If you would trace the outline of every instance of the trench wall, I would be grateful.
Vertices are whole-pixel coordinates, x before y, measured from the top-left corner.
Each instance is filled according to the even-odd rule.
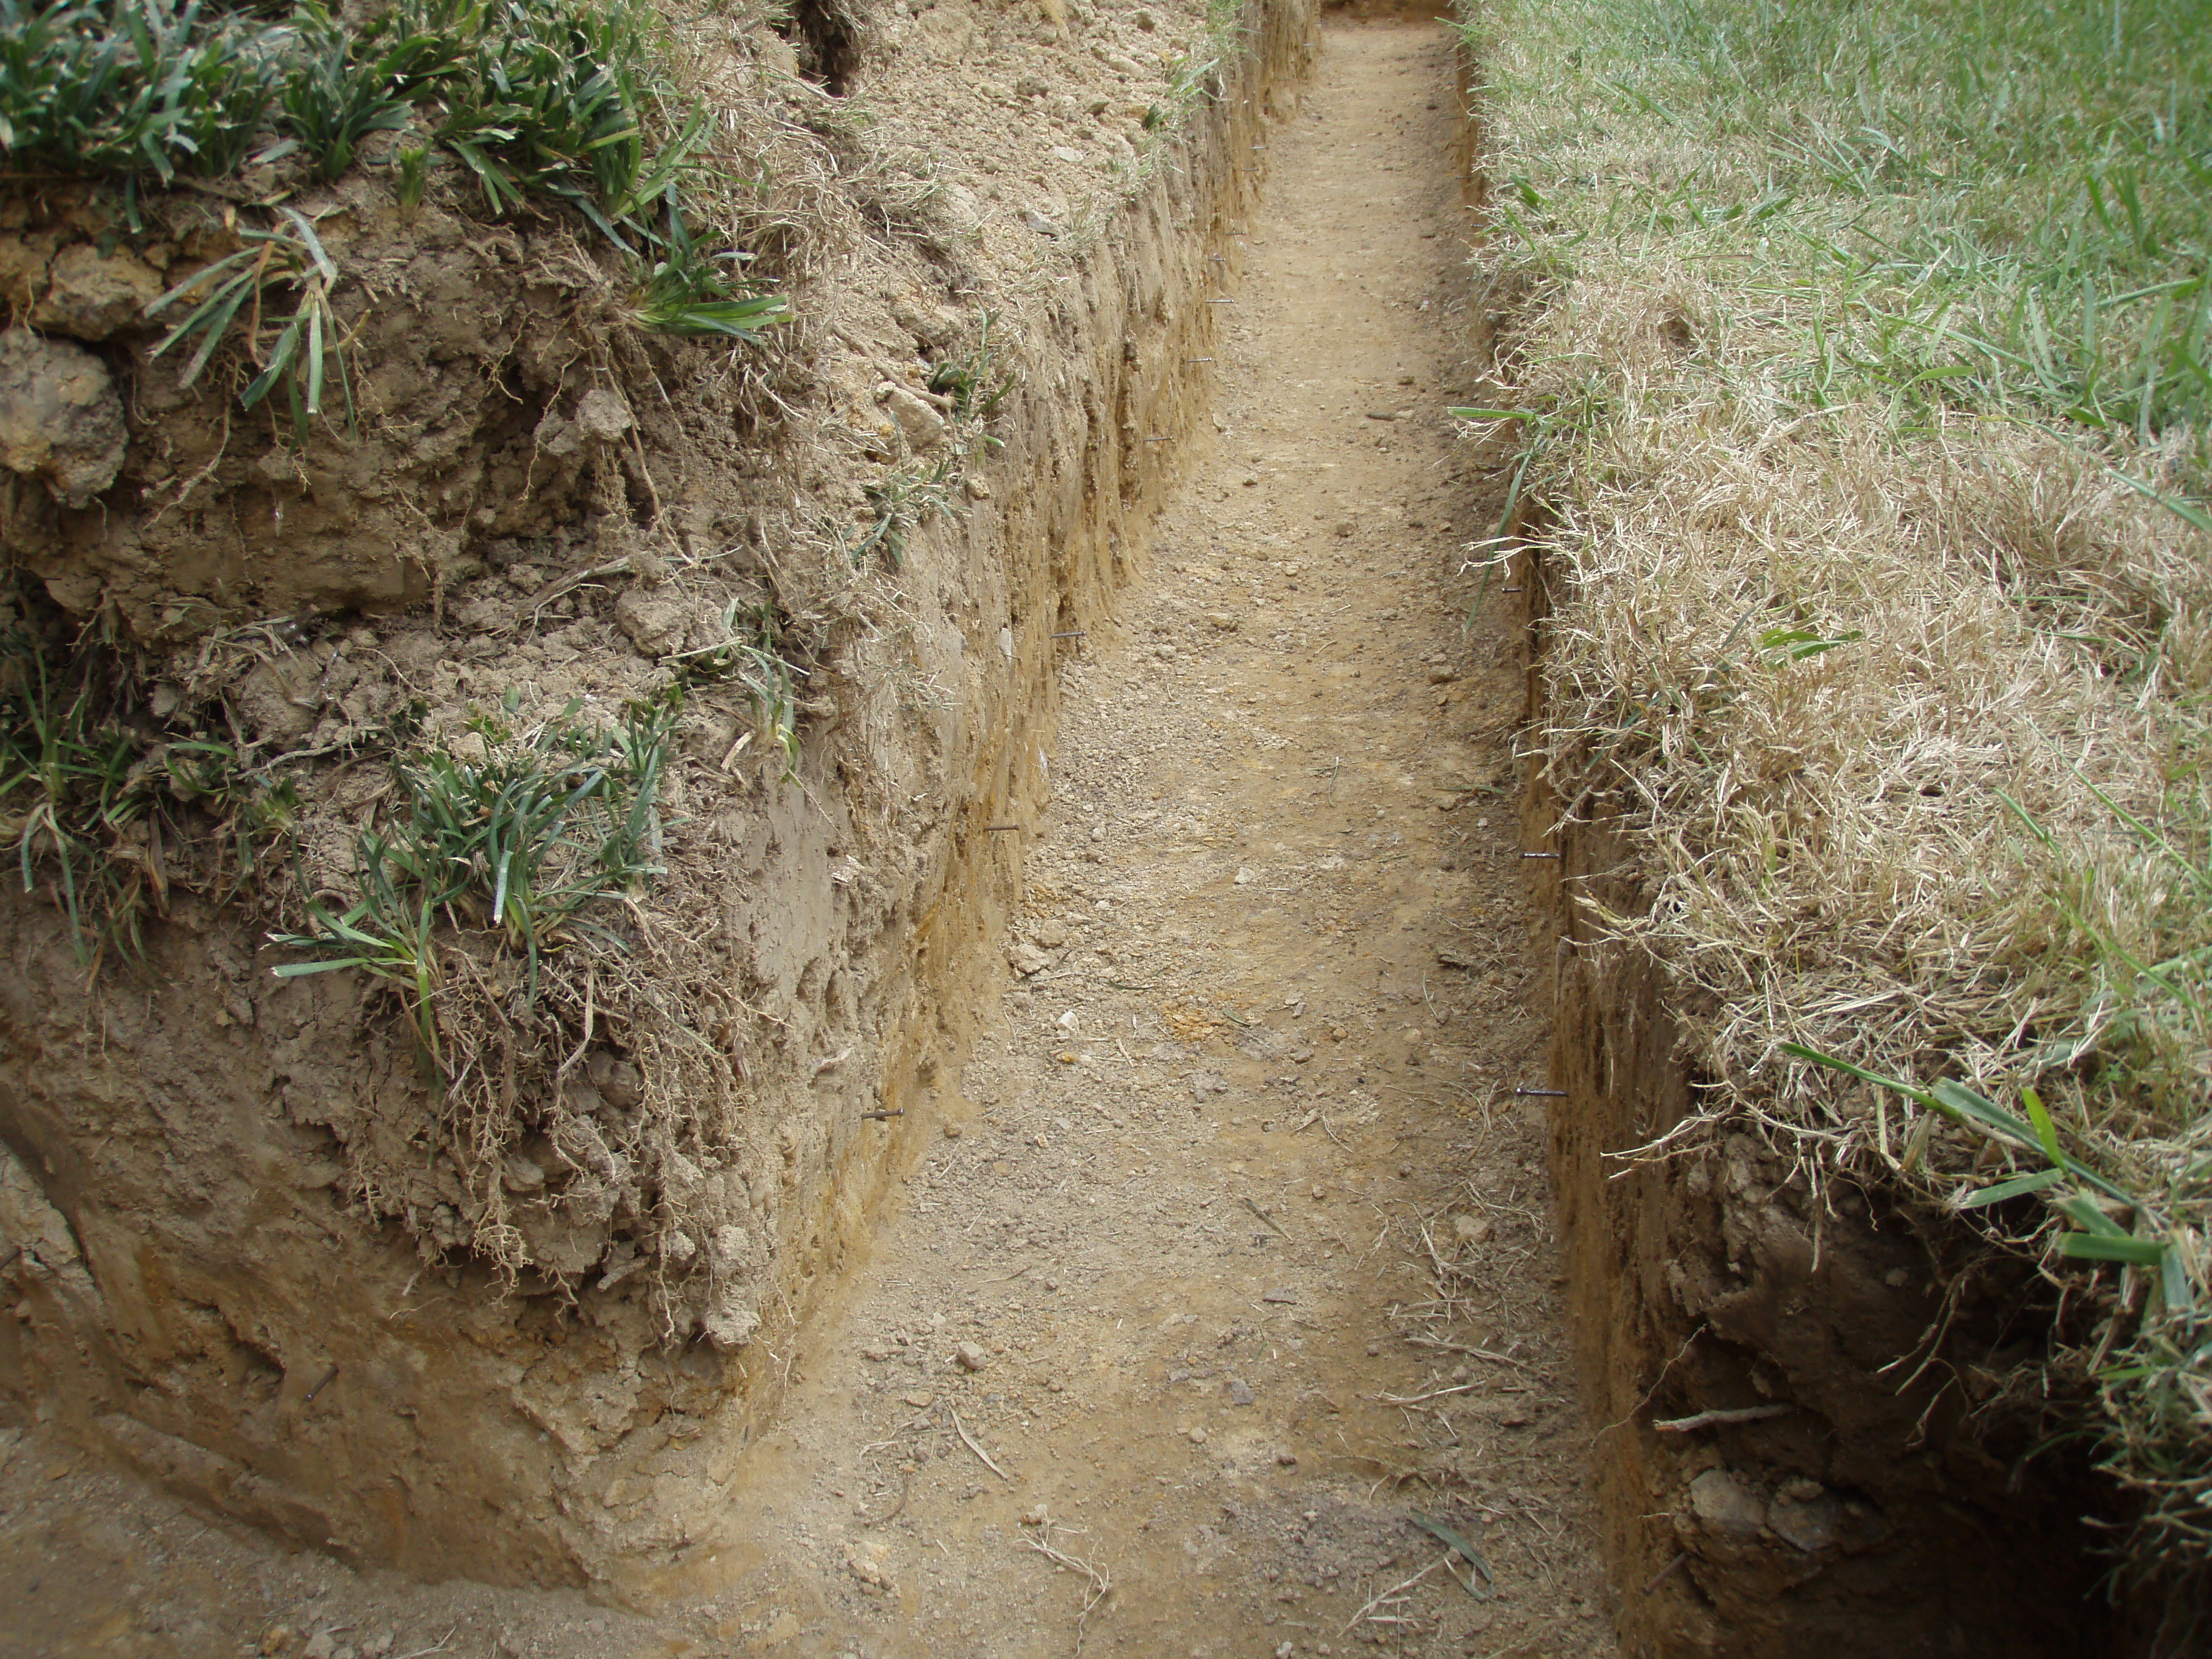
[[[2108,1601],[2095,1533],[2081,1520],[2099,1495],[2079,1456],[2048,1454],[2017,1414],[1987,1413],[1989,1364],[2033,1338],[2039,1289],[2027,1271],[1959,1265],[1974,1251],[1939,1215],[1832,1175],[1816,1188],[1803,1168],[1749,1133],[1692,1137],[1686,1152],[1637,1157],[1699,1109],[1699,1088],[1666,964],[1607,937],[1596,914],[1637,915],[1648,904],[1630,799],[1603,779],[1555,779],[1531,757],[1520,818],[1526,871],[1551,925],[1549,1059],[1551,1164],[1581,1391],[1593,1432],[1592,1467],[1625,1650],[1639,1659],[2122,1651],[2130,1619]],[[1503,587],[1520,593],[1525,725],[1533,733],[1547,721],[1542,657],[1560,574],[1544,556],[1540,507],[1519,508],[1508,531],[1521,544]],[[1478,212],[1486,201],[1478,67],[1462,46],[1458,161],[1464,200]],[[1490,289],[1470,345],[1482,357],[1516,325],[1528,296]],[[1653,1424],[1737,1409],[1762,1414],[1692,1431],[1661,1431]]]
[[[2033,1405],[1996,1399],[1996,1379],[2034,1344],[2050,1312],[2040,1281],[2021,1264],[1992,1262],[1938,1212],[1832,1171],[1815,1172],[1753,1133],[1696,1132],[1662,1157],[1641,1154],[1699,1109],[1700,1079],[1687,1054],[1675,988],[1662,962],[1607,936],[1596,915],[1635,915],[1648,903],[1630,799],[1597,779],[1560,781],[1534,769],[1523,802],[1523,846],[1558,855],[1525,862],[1554,926],[1549,1071],[1552,1170],[1569,1278],[1569,1307],[1608,1559],[1627,1651],[1640,1656],[2124,1652],[2126,1616],[2106,1601],[2096,1532],[2081,1520],[2100,1498],[2077,1450],[2050,1448]],[[1526,606],[1528,720],[1543,720],[1541,656],[1555,580],[1540,549],[1523,547],[1515,562]],[[1712,1412],[1747,1414],[1682,1432],[1655,1428]]]
[[[339,974],[278,982],[270,954],[237,915],[182,897],[149,933],[143,969],[88,983],[51,911],[17,891],[0,895],[9,959],[0,988],[0,1397],[199,1503],[306,1546],[430,1577],[594,1584],[620,1597],[666,1589],[712,1545],[744,1443],[778,1406],[807,1316],[854,1260],[878,1203],[934,1128],[999,963],[1005,915],[1019,897],[1019,834],[986,833],[987,824],[1030,822],[1046,794],[1062,634],[1103,623],[1176,464],[1174,442],[1202,411],[1214,267],[1254,189],[1255,145],[1307,62],[1316,12],[1311,0],[1255,0],[1242,45],[1150,179],[1073,258],[1071,276],[1025,312],[1022,387],[994,428],[1005,446],[983,471],[990,495],[914,538],[902,578],[918,625],[915,671],[953,689],[921,722],[881,703],[894,692],[831,673],[835,716],[810,728],[801,788],[757,781],[730,848],[723,930],[786,998],[781,1033],[753,1058],[745,1142],[729,1170],[758,1240],[758,1330],[743,1348],[670,1343],[623,1289],[508,1294],[480,1267],[428,1264],[395,1224],[371,1225],[340,1196],[345,1153],[332,1125],[426,1109],[407,1046],[364,1015],[363,988]],[[854,799],[853,781],[906,787],[896,801]]]

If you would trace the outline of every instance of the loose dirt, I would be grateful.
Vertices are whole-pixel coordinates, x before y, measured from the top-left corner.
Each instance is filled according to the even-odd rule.
[[[1435,25],[1334,24],[1303,109],[1269,138],[1271,183],[1241,259],[1220,266],[1218,403],[1206,430],[1161,436],[1191,451],[1115,627],[1061,641],[1063,716],[1045,820],[1000,831],[1028,843],[1028,889],[1009,944],[1008,989],[962,1074],[939,1076],[928,1116],[882,1126],[911,1148],[907,1176],[787,1366],[787,1406],[728,1486],[745,1542],[685,1560],[652,1614],[595,1610],[572,1596],[408,1584],[224,1532],[38,1437],[12,1444],[0,1485],[0,1591],[6,1652],[709,1653],[796,1655],[1331,1654],[1371,1644],[1415,1653],[1613,1653],[1584,1473],[1591,1436],[1573,1401],[1544,1167],[1543,1055],[1516,831],[1520,669],[1508,628],[1477,619],[1464,547],[1489,532],[1496,493],[1441,411],[1473,396],[1466,221],[1450,162],[1457,134],[1451,39]],[[1437,1528],[1465,1540],[1479,1565],[1447,1553]]]

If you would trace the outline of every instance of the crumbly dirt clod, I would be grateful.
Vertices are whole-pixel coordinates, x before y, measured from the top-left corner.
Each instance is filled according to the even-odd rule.
[[[13,328],[0,333],[0,465],[21,477],[38,480],[53,501],[68,508],[82,508],[112,483],[125,460],[125,434],[122,407],[104,364],[95,356],[68,340],[46,338],[27,329]]]

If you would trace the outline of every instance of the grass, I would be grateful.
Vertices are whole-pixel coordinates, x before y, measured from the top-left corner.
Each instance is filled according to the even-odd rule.
[[[240,397],[242,406],[252,410],[280,383],[286,387],[295,440],[306,443],[311,422],[320,415],[326,378],[334,371],[345,402],[349,429],[355,420],[350,376],[345,364],[346,334],[330,302],[340,275],[309,221],[295,209],[278,208],[291,230],[240,229],[244,247],[204,267],[148,306],[148,315],[157,318],[181,303],[197,302],[148,355],[155,358],[196,337],[198,341],[180,374],[180,385],[191,386],[241,317],[244,349],[258,371]],[[264,349],[264,301],[276,286],[291,289],[289,311],[264,319],[276,331],[273,342]]]
[[[856,568],[878,553],[895,569],[901,564],[908,538],[934,516],[952,511],[953,492],[963,470],[957,457],[948,455],[927,466],[915,460],[890,467],[877,479],[862,486],[869,511],[867,521],[849,536],[838,532],[851,564]]]
[[[1954,0],[1911,11],[1816,0],[1502,0],[1470,26],[1486,112],[1493,282],[1525,314],[1480,420],[1511,420],[1524,442],[1515,483],[1560,592],[1547,638],[1547,767],[1564,802],[1623,802],[1650,874],[1650,909],[1608,922],[1674,973],[1710,1108],[1674,1139],[1752,1122],[1819,1160],[1916,1188],[2078,1288],[2099,1317],[2085,1350],[2106,1466],[2140,1500],[2124,1570],[2195,1571],[2212,1559],[2212,1333],[2204,1324],[2212,1191],[2212,808],[2204,768],[2212,670],[2212,4]]]
[[[333,180],[354,164],[361,141],[374,132],[407,132],[415,122],[414,97],[432,90],[458,71],[465,13],[459,7],[397,6],[357,34],[337,23],[319,6],[304,5],[299,11],[298,36],[281,100],[281,124],[311,156],[317,178]]]
[[[734,683],[744,690],[755,717],[757,737],[784,756],[787,779],[796,776],[802,753],[798,726],[799,709],[796,681],[806,676],[783,655],[774,606],[769,602],[750,606],[740,599],[732,599],[720,617],[724,637],[721,642],[674,654],[671,660],[677,672],[677,689],[703,684]]]
[[[143,187],[235,175],[251,161],[276,164],[298,153],[315,179],[332,180],[356,166],[362,141],[376,134],[413,134],[394,171],[404,210],[420,204],[434,152],[447,155],[474,181],[490,216],[525,212],[534,199],[563,203],[599,231],[629,264],[634,294],[628,320],[647,331],[752,341],[787,315],[787,303],[745,278],[746,252],[703,227],[699,200],[711,182],[704,103],[684,104],[668,73],[659,15],[640,0],[402,0],[356,29],[309,0],[278,25],[247,11],[203,10],[202,0],[109,0],[49,7],[0,0],[0,162],[37,176],[76,176],[120,180],[134,229]],[[239,231],[245,244],[155,303],[155,315],[191,295],[198,307],[157,350],[198,337],[184,379],[196,380],[241,315],[252,372],[241,400],[251,409],[280,383],[290,389],[295,434],[303,441],[332,363],[352,410],[341,332],[329,301],[337,273],[300,211],[282,207],[283,218]],[[266,355],[256,337],[263,289],[283,281],[296,297]]]
[[[451,1042],[440,1015],[451,939],[471,934],[525,962],[524,1000],[536,999],[544,956],[578,939],[619,949],[620,939],[594,911],[599,901],[634,892],[660,869],[658,793],[674,716],[666,710],[631,712],[617,728],[580,720],[574,703],[558,718],[519,735],[487,720],[478,724],[486,757],[467,762],[449,748],[433,748],[393,763],[399,804],[358,835],[356,846],[356,898],[343,909],[308,895],[307,928],[271,935],[273,944],[311,957],[278,967],[279,978],[359,969],[395,988],[433,1067],[449,1076]]]
[[[1003,400],[1019,385],[1019,375],[1002,362],[1002,343],[992,337],[997,318],[991,311],[982,311],[975,343],[969,350],[942,359],[933,366],[927,386],[929,392],[951,399],[956,422],[981,423],[989,420]]]
[[[1201,100],[1224,97],[1226,87],[1220,72],[1224,63],[1235,60],[1239,46],[1238,35],[1247,28],[1243,0],[1207,0],[1201,32],[1191,40],[1187,50],[1168,65],[1170,84],[1163,98],[1149,108],[1145,123],[1147,131],[1164,131],[1178,125],[1190,106]]]
[[[27,624],[0,632],[0,834],[27,893],[46,887],[64,918],[80,962],[94,973],[104,962],[142,956],[146,915],[166,911],[170,887],[213,880],[202,853],[210,840],[229,840],[235,848],[238,882],[253,868],[258,848],[283,836],[298,805],[288,785],[256,777],[236,747],[199,730],[159,722],[132,700],[137,679],[97,641],[66,645]]]
[[[238,170],[259,137],[281,84],[289,37],[258,19],[204,8],[198,0],[178,9],[164,0],[114,0],[43,5],[33,0],[0,0],[0,153],[12,166],[67,175],[149,177],[164,185],[179,175],[220,179]]]
[[[782,295],[755,294],[741,299],[732,296],[744,286],[738,272],[750,255],[733,247],[709,255],[696,245],[672,198],[665,205],[665,234],[651,262],[634,264],[635,286],[629,319],[647,331],[696,337],[714,336],[745,342],[757,340],[769,327],[790,317],[788,301]]]
[[[1914,15],[1831,4],[1630,3],[1553,8],[1591,18],[1596,32],[1565,50],[1582,68],[1545,88],[1553,100],[1516,139],[1496,208],[1500,221],[1538,261],[1560,269],[1596,249],[1705,262],[1743,309],[1713,322],[1773,334],[1772,392],[1793,411],[1872,402],[1899,429],[1929,428],[1948,413],[1984,414],[2128,437],[2144,447],[2185,426],[2196,432],[2185,482],[2204,489],[2203,436],[2212,406],[2212,289],[2206,282],[2208,194],[2212,194],[2212,74],[2197,46],[2212,21],[2204,0],[2134,8],[2041,0],[1958,0]],[[1628,176],[1599,182],[1589,165],[1625,148],[1636,152]]]

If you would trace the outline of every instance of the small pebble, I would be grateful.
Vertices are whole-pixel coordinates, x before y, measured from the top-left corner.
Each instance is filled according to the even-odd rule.
[[[1494,1231],[1493,1224],[1488,1218],[1480,1218],[1462,1213],[1453,1218],[1454,1231],[1459,1239],[1468,1244],[1479,1244],[1487,1240]]]
[[[1378,1357],[1382,1352],[1382,1347],[1379,1342],[1370,1342],[1366,1348],[1366,1353],[1370,1357]]]
[[[1201,1425],[1194,1425],[1187,1431],[1188,1437],[1194,1444],[1201,1445],[1206,1444],[1208,1437],[1207,1431]]]
[[[942,1133],[945,1139],[951,1140],[957,1140],[962,1137],[963,1128],[958,1123],[946,1122],[942,1127]]]
[[[1296,1453],[1287,1449],[1282,1449],[1276,1454],[1276,1461],[1279,1465],[1286,1468],[1297,1466],[1298,1461]]]
[[[956,1347],[954,1358],[961,1369],[972,1373],[981,1371],[988,1364],[988,1357],[983,1349],[973,1342],[963,1342]]]

